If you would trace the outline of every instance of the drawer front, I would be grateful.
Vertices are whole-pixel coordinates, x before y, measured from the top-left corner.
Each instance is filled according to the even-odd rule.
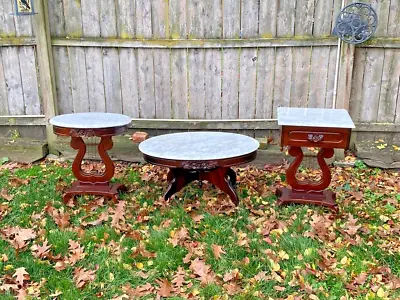
[[[349,142],[350,130],[346,129],[339,129],[336,131],[330,129],[326,131],[322,129],[314,130],[295,129],[291,129],[287,130],[283,129],[283,140],[282,138],[283,145],[299,146],[306,147],[314,147],[337,148],[348,148]]]

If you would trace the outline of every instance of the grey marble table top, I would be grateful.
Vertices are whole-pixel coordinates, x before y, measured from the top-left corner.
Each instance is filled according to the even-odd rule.
[[[351,118],[348,113],[346,109],[333,109],[311,108],[299,108],[279,107],[277,113],[278,111],[278,125],[313,127],[320,127],[343,128],[356,128]]]
[[[118,127],[127,125],[131,123],[131,118],[125,115],[112,113],[106,113],[90,112],[88,113],[79,113],[67,114],[59,115],[54,117],[49,120],[50,124],[55,126],[68,128],[91,129],[98,129],[103,128]]]
[[[142,153],[150,156],[164,159],[179,160],[216,160],[236,157],[248,154],[257,150],[259,146],[259,142],[253,138],[243,135],[231,133],[213,132],[184,132],[157,136],[144,141],[139,145],[139,149]]]

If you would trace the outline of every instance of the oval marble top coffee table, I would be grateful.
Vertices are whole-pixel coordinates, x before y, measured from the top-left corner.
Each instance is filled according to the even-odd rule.
[[[181,133],[168,134],[154,137],[144,141],[139,145],[139,149],[143,154],[146,161],[152,164],[170,168],[168,175],[169,186],[164,196],[166,200],[179,191],[187,184],[195,180],[207,180],[229,195],[235,205],[238,205],[239,201],[235,190],[236,180],[236,173],[230,168],[233,166],[247,163],[255,159],[259,145],[258,141],[247,136],[232,133],[212,132],[187,132]]]
[[[96,113],[79,113],[59,115],[48,120],[53,126],[53,130],[55,134],[63,136],[71,136],[71,148],[79,150],[72,165],[72,170],[74,175],[77,179],[69,190],[67,190],[63,197],[64,203],[68,203],[70,199],[76,195],[89,194],[111,197],[116,202],[118,198],[118,191],[127,190],[123,184],[110,184],[109,182],[112,178],[114,174],[114,164],[106,152],[113,147],[112,136],[124,133],[127,129],[132,119],[126,115],[110,113]],[[101,174],[86,173],[81,169],[81,164],[86,152],[86,145],[83,139],[88,137],[100,137],[101,139],[98,145],[98,152],[105,166],[105,171]]]

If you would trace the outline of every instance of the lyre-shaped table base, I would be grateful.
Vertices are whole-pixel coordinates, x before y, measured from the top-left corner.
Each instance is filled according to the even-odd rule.
[[[289,154],[295,158],[286,171],[286,181],[293,189],[286,188],[278,189],[276,193],[279,198],[277,203],[281,205],[293,203],[302,204],[307,204],[324,206],[336,212],[338,211],[335,194],[331,191],[325,190],[330,185],[331,179],[331,175],[329,167],[324,159],[333,157],[334,150],[330,148],[321,148],[318,153],[317,160],[322,172],[322,176],[319,182],[314,182],[307,180],[303,180],[301,181],[296,178],[297,169],[299,168],[304,156],[301,147],[295,146],[289,146]]]
[[[73,183],[71,188],[67,190],[63,196],[64,203],[67,204],[73,196],[87,194],[103,196],[110,198],[116,203],[119,195],[119,191],[126,191],[126,187],[122,184],[113,184],[109,183],[114,174],[115,166],[106,151],[111,149],[113,145],[112,136],[101,136],[101,140],[98,146],[98,152],[105,166],[105,170],[103,174],[97,174],[87,173],[82,170],[81,165],[86,152],[86,145],[81,136],[72,136],[70,144],[72,148],[79,150],[72,165],[72,171],[77,180]]]

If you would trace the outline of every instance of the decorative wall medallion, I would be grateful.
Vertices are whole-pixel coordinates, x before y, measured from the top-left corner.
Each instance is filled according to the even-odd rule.
[[[194,170],[209,170],[217,168],[218,166],[217,162],[213,161],[203,161],[205,162],[199,161],[183,161],[181,165],[183,169]]]
[[[321,134],[308,134],[308,140],[315,143],[322,141],[324,136]]]
[[[33,15],[35,14],[34,7],[34,0],[15,0],[15,14],[18,15]]]

